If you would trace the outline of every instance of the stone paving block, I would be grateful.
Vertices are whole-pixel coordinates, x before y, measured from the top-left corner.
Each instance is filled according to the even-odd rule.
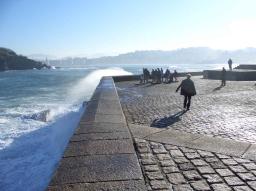
[[[242,165],[248,170],[256,170],[256,164],[254,163],[243,163]]]
[[[235,160],[231,159],[222,159],[222,162],[226,165],[237,165],[238,164]]]
[[[153,189],[167,189],[168,187],[167,183],[163,180],[154,180],[150,181],[150,184]]]
[[[141,153],[146,153],[144,154],[150,153],[150,148],[147,146],[143,146],[145,147],[137,147],[138,152]]]
[[[174,150],[178,150],[179,148],[177,146],[168,144],[163,144],[167,151]]]
[[[184,163],[178,164],[178,166],[181,171],[194,170],[195,169],[194,165],[189,162],[190,163]]]
[[[173,185],[173,191],[193,191],[192,187],[188,184],[182,184],[178,185]]]
[[[146,172],[146,176],[147,176],[149,180],[163,180],[164,178],[160,171],[155,171],[157,172]]]
[[[190,161],[196,166],[207,166],[208,164],[204,161],[201,159],[195,159]]]
[[[216,183],[222,183],[223,181],[221,177],[219,175],[215,174],[204,174],[203,177],[206,178],[207,182],[211,184]]]
[[[129,181],[119,181],[105,182],[85,183],[67,184],[63,185],[53,186],[48,187],[47,191],[86,191],[84,190],[93,191],[106,190],[117,191],[135,191],[133,190],[140,191],[145,191],[146,189],[145,184],[143,180],[131,180]]]
[[[198,180],[202,179],[201,175],[195,170],[191,170],[189,171],[184,171],[183,174],[186,179],[191,180]]]
[[[166,174],[172,173],[175,172],[179,172],[179,171],[178,167],[174,166],[169,166],[165,167],[162,167],[163,172]]]
[[[213,153],[207,151],[199,150],[198,149],[198,153],[203,157],[214,157]]]
[[[174,161],[179,164],[186,163],[187,163],[190,161],[188,160],[184,157],[176,157],[178,158],[173,158]]]
[[[165,160],[163,161],[159,161],[161,166],[163,167],[174,166],[175,166],[175,164],[173,160]]]
[[[108,114],[96,114],[95,117],[95,121],[93,122],[104,123],[124,123],[126,122],[123,115],[119,115],[115,114],[114,115]],[[84,122],[86,122],[85,120]]]
[[[225,179],[225,180],[229,186],[233,186],[244,185],[245,184],[242,180],[235,176],[228,176],[223,178]]]
[[[216,169],[217,173],[221,176],[225,177],[226,176],[233,176],[234,174],[228,169]]]
[[[252,172],[256,177],[256,170],[252,170],[249,172]]]
[[[233,157],[234,160],[240,164],[241,163],[250,163],[251,161],[247,159],[241,158],[239,158]]]
[[[154,156],[150,153],[139,153],[140,158],[143,159],[150,159],[155,160]]]
[[[180,173],[169,173],[171,174],[167,174],[167,177],[170,183],[175,184],[181,184],[186,183],[186,180],[185,180],[183,175]]]
[[[134,152],[134,148],[132,143],[130,139],[124,139],[122,140],[94,140],[86,141],[74,142],[70,142],[70,143],[67,147],[64,154],[64,157],[77,156],[85,155],[102,154],[109,154],[128,153],[132,153]]]
[[[195,189],[193,190],[200,191],[206,191],[211,190],[209,186],[206,181],[202,180],[198,180],[198,181],[191,182],[191,186]]]
[[[114,181],[125,180],[131,180],[131,176],[134,179],[143,179],[140,169],[140,167],[135,154],[116,154],[114,155],[99,155],[87,156],[75,157],[63,158],[58,169],[55,174],[50,184],[52,186],[60,184],[68,184],[86,182]]]
[[[243,167],[244,166],[238,165],[234,166],[229,166],[229,167],[233,172],[238,173],[243,173],[249,171],[247,170]]]
[[[159,167],[156,165],[145,165],[144,167],[146,172],[151,172],[160,171]]]
[[[96,133],[113,132],[128,132],[128,128],[126,127],[125,123],[94,123],[96,122],[88,123],[82,123],[82,121],[77,129],[76,128],[75,134],[86,133]]]
[[[156,155],[158,159],[158,160],[162,161],[163,160],[170,160],[171,159],[170,155],[166,154],[158,154]]]
[[[198,171],[202,174],[211,174],[216,172],[210,167],[208,166],[200,166],[202,167],[198,167]]]
[[[97,111],[98,114],[113,114],[120,115],[120,111],[122,111],[122,109],[118,99],[116,100],[111,100],[101,99],[98,104]]]
[[[249,172],[247,173],[237,173],[237,174],[242,180],[247,181],[255,181],[256,179],[255,175]]]
[[[221,161],[218,161],[209,163],[210,164],[212,168],[217,169],[226,168],[226,167]]]
[[[235,186],[232,188],[236,191],[254,191],[252,189],[247,186]]]
[[[232,157],[229,156],[217,153],[216,155],[221,159],[228,159]]]
[[[156,165],[157,163],[155,159],[141,159],[141,163],[144,165]]]
[[[80,134],[76,134],[71,137],[70,142],[76,142],[90,140],[108,140],[125,139],[131,139],[130,135],[126,132],[108,132],[106,133],[92,133]]]
[[[256,190],[256,181],[248,181],[247,183],[252,189]]]
[[[212,184],[211,186],[214,191],[232,191],[231,186],[230,188],[227,184],[223,183],[219,183],[217,184]]]
[[[179,150],[171,150],[169,151],[171,156],[174,158],[180,157],[184,157],[184,154]]]
[[[180,147],[180,150],[185,153],[194,153],[197,152],[193,149],[192,149],[185,147]]]
[[[212,162],[216,162],[221,161],[216,157],[208,157],[204,158],[205,161],[211,163]]]
[[[200,157],[200,155],[199,154],[194,152],[195,153],[191,152],[188,152],[190,153],[184,153],[185,156],[189,159],[199,159]]]
[[[153,148],[152,151],[154,154],[164,154],[168,152],[163,148],[156,148],[158,149]]]

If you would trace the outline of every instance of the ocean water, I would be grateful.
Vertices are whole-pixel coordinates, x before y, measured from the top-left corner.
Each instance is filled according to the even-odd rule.
[[[121,64],[114,67],[103,65],[79,65],[52,70],[43,70],[9,71],[0,73],[0,190],[9,191],[36,191],[41,191],[45,189],[48,184],[55,169],[64,151],[70,137],[74,131],[85,108],[82,103],[89,100],[94,90],[102,76],[123,75],[137,74],[141,73],[141,68],[146,67],[150,69],[158,67],[151,65],[125,64]],[[176,69],[179,71],[200,71],[203,69],[212,69],[221,68],[222,64],[200,65],[191,65],[186,64],[177,66],[161,65],[164,69],[169,68],[172,70]],[[47,115],[47,121],[43,120]]]

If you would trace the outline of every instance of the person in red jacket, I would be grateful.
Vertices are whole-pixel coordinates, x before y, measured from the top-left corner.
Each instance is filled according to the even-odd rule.
[[[181,91],[180,94],[184,96],[184,103],[183,105],[184,109],[188,110],[190,109],[191,101],[191,97],[195,95],[196,95],[196,90],[194,84],[194,83],[191,79],[191,74],[187,74],[187,78],[181,82],[181,84],[177,87],[176,92],[178,92],[181,87]]]

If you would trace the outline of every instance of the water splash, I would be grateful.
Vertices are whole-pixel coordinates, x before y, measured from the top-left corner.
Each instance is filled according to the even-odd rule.
[[[69,101],[67,102],[74,103],[81,103],[85,100],[88,100],[90,97],[92,93],[98,84],[100,80],[103,76],[113,76],[128,75],[132,75],[132,73],[128,72],[121,68],[115,67],[117,68],[113,68],[103,69],[97,70],[90,73],[85,77],[78,82],[77,85],[74,86],[69,93],[68,98]]]

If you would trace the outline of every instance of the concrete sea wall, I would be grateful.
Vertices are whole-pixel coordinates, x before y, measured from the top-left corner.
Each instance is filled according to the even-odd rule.
[[[71,138],[57,169],[47,189],[52,191],[75,190],[75,191],[86,190],[94,191],[99,190],[146,190],[144,180],[134,147],[132,138],[128,128],[126,122],[112,77],[103,77],[96,89],[90,101],[88,102],[86,110],[74,134]]]
[[[227,69],[226,76],[226,80],[235,81],[252,81],[256,80],[256,70],[236,70],[228,71]],[[221,70],[204,70],[203,73],[203,77],[206,79],[213,79],[220,80],[221,78]]]

